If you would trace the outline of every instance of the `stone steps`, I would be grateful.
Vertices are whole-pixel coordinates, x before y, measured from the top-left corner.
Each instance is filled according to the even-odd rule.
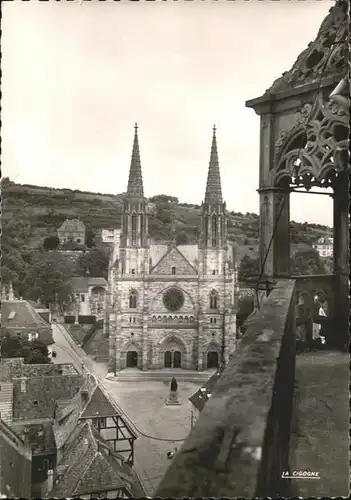
[[[146,370],[146,371],[126,369],[118,372],[116,377],[112,374],[107,374],[107,379],[112,381],[131,382],[158,381],[169,382],[174,376],[178,382],[185,382],[204,383],[211,377],[216,370],[208,370],[201,372],[186,370],[179,370],[175,369],[169,370],[165,369],[159,370]]]

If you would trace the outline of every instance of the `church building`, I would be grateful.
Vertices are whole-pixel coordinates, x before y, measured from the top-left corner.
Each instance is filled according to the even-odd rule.
[[[233,247],[227,240],[227,226],[226,207],[223,203],[216,139],[216,130],[214,126],[205,198],[201,208],[199,244],[176,245],[175,234],[169,244],[151,243],[148,233],[148,205],[144,194],[138,137],[138,128],[136,124],[127,192],[124,199],[121,229],[114,230],[109,273],[109,303],[107,317],[109,336],[109,372],[115,372],[131,367],[143,369],[179,368],[193,370],[202,370],[219,367],[228,360],[229,353],[234,348],[236,333],[236,317],[234,303],[237,277]]]

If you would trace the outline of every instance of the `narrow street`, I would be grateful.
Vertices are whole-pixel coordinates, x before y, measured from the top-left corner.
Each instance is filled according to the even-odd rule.
[[[53,335],[55,342],[53,348],[57,353],[57,357],[52,359],[56,363],[73,363],[79,372],[86,370],[95,375],[100,384],[113,405],[130,425],[138,437],[135,443],[135,457],[134,464],[136,472],[143,485],[147,495],[152,496],[157,486],[171,463],[167,458],[167,452],[181,447],[183,441],[190,431],[192,415],[192,407],[188,398],[201,386],[201,382],[197,383],[183,382],[178,384],[180,398],[182,402],[181,406],[172,407],[165,405],[165,400],[168,395],[169,387],[168,383],[156,381],[134,382],[118,382],[105,379],[107,372],[107,366],[103,363],[97,363],[86,354],[74,341],[63,326],[59,324],[53,324]]]

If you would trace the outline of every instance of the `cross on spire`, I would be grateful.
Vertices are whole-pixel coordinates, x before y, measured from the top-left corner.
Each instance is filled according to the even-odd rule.
[[[214,124],[213,129],[213,133],[211,150],[207,181],[205,199],[205,203],[214,204],[223,203],[222,196],[221,183],[218,157],[216,135],[216,127]]]
[[[142,174],[141,167],[139,146],[138,137],[138,126],[135,122],[134,129],[134,138],[132,154],[130,168],[128,185],[127,192],[128,196],[139,197],[144,197],[143,184]]]

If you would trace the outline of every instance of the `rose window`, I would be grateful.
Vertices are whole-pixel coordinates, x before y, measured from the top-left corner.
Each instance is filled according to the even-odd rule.
[[[163,296],[163,302],[166,308],[171,311],[176,311],[181,308],[184,303],[184,296],[181,290],[180,290],[176,288],[171,288],[167,290]]]

